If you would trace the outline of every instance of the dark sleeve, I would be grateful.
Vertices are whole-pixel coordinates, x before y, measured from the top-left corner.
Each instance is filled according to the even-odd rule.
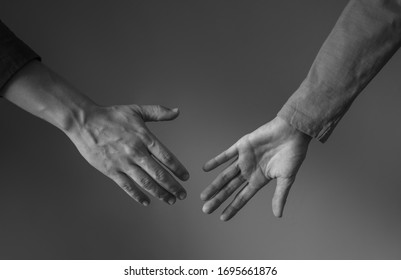
[[[298,89],[289,99],[277,115],[288,121],[292,126],[322,142],[326,141],[339,121],[349,108],[356,97],[387,62],[400,46],[401,38],[401,1],[391,0],[351,0],[344,10],[333,29],[321,48],[307,76]]]
[[[0,21],[0,90],[14,74],[26,64],[32,60],[37,59],[41,60],[38,54],[37,54],[28,46],[18,38],[16,37],[14,33],[10,30]]]

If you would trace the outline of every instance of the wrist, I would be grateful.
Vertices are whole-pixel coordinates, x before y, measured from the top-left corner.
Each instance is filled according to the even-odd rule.
[[[274,121],[277,125],[279,128],[279,130],[284,132],[283,135],[288,138],[291,139],[301,140],[304,142],[308,143],[311,141],[312,137],[309,135],[301,131],[294,127],[288,122],[284,119],[278,116],[274,119]]]
[[[87,115],[96,105],[88,98],[47,67],[38,61],[32,61],[25,66],[15,74],[13,78],[8,82],[4,88],[4,92],[3,97],[16,105],[38,117],[43,119],[57,127],[65,133],[69,133],[78,129],[84,124]]]
[[[73,102],[67,102],[58,107],[56,110],[52,110],[47,113],[53,121],[49,121],[61,130],[68,135],[78,134],[85,126],[90,114],[94,111],[97,105],[92,102],[79,102],[76,100]]]

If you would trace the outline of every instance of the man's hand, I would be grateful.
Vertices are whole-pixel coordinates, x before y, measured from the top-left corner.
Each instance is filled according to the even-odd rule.
[[[175,204],[176,198],[183,199],[187,196],[184,189],[167,170],[182,180],[187,180],[189,176],[188,172],[176,158],[145,126],[146,121],[163,121],[175,119],[179,113],[177,109],[172,110],[161,106],[149,106],[128,105],[105,107],[98,106],[91,100],[50,69],[38,61],[32,61],[18,71],[0,92],[4,98],[36,116],[41,118],[59,128],[71,139],[85,159],[94,167],[113,180],[133,198],[140,203],[146,206],[151,202],[143,191],[146,191],[152,195],[170,204]]]
[[[270,122],[262,126],[253,132],[244,136],[231,147],[219,155],[207,162],[203,167],[204,171],[209,171],[234,158],[234,161],[223,171],[216,178],[201,194],[201,198],[204,202],[203,211],[208,214],[214,211],[238,189],[243,186],[231,202],[222,213],[221,220],[226,221],[230,219],[263,187],[273,179],[277,179],[277,184],[272,203],[273,214],[277,217],[281,217],[288,193],[295,179],[297,173],[306,155],[308,147],[311,137],[297,130],[291,126],[285,121],[277,117]]]
[[[135,105],[122,105],[120,106],[104,107],[94,106],[83,119],[83,123],[70,130],[67,134],[76,146],[82,155],[91,165],[110,178],[134,199],[145,206],[151,202],[144,191],[170,204],[174,204],[177,198],[182,199],[186,198],[186,191],[166,169],[170,170],[173,174],[182,180],[187,180],[190,176],[185,168],[177,159],[149,130],[145,125],[145,121],[165,121],[175,119],[179,114],[178,109],[170,109],[156,105],[139,106]]]

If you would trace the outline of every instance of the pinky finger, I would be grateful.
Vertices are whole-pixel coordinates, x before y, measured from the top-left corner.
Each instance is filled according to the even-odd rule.
[[[272,203],[272,209],[275,216],[279,218],[282,217],[285,204],[291,187],[295,179],[291,178],[278,178],[277,180],[277,184],[273,198]]]
[[[133,199],[144,206],[148,206],[150,204],[150,200],[149,199],[140,189],[128,176],[121,172],[119,172],[110,177],[110,178]]]

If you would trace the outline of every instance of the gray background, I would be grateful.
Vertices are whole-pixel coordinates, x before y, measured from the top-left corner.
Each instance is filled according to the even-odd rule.
[[[57,129],[2,100],[0,104],[1,153],[0,210],[0,259],[304,259],[399,259],[401,255],[400,155],[401,56],[397,54],[359,97],[327,143],[323,145],[314,140],[290,195],[283,220],[274,218],[271,210],[272,184],[265,188],[229,223],[220,222],[216,213],[209,216],[202,213],[199,194],[216,175],[217,171],[206,174],[200,169],[204,162],[229,146],[240,137],[272,119],[283,104],[304,78],[320,46],[331,29],[347,1],[273,1],[98,1],[2,0],[0,18],[20,37],[43,57],[43,61],[100,104],[160,104],[181,108],[181,116],[175,122],[151,124],[151,129],[181,160],[189,169],[192,178],[185,184],[189,194],[188,198],[172,207],[155,201],[147,208],[137,205],[114,184],[84,161],[69,140]]]

